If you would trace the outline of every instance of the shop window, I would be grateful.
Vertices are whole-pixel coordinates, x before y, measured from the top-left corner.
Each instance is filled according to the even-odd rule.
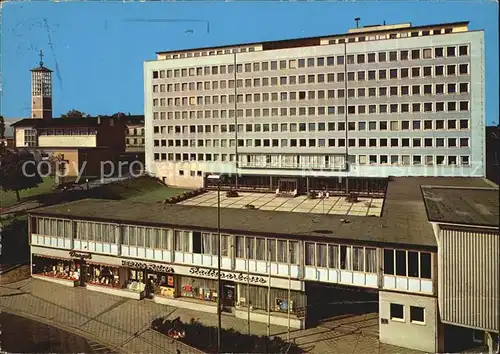
[[[133,269],[129,269],[128,272],[128,278],[127,282],[126,287],[128,290],[140,292],[144,291],[145,288],[144,271],[140,270]]]
[[[194,278],[183,276],[178,278],[180,278],[180,293],[181,297],[186,297],[193,298],[205,301],[213,302],[217,302],[217,298],[218,294],[217,289],[217,280],[198,278]]]
[[[176,297],[176,283],[174,275],[163,274],[159,273],[156,279],[155,295],[165,297],[172,298]]]
[[[404,305],[392,303],[390,305],[390,316],[391,320],[402,321],[404,321]]]
[[[33,274],[37,274],[72,281],[78,281],[80,278],[80,265],[77,261],[73,260],[60,260],[48,258],[33,256],[32,262]]]
[[[92,284],[96,285],[107,286],[117,288],[121,288],[120,284],[119,273],[119,269],[114,267],[90,264],[87,268],[87,278],[86,280],[88,284]]]

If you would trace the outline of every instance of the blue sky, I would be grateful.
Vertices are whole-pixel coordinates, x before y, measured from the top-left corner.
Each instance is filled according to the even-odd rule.
[[[55,117],[74,108],[90,114],[111,114],[118,111],[143,114],[143,61],[154,59],[157,51],[165,50],[302,37],[346,32],[348,28],[355,26],[354,17],[361,17],[361,26],[370,24],[411,22],[416,25],[461,21],[469,21],[471,30],[484,29],[486,46],[486,113],[487,123],[498,122],[499,73],[498,30],[498,3],[494,1],[457,1],[435,2],[408,1],[305,2],[180,2],[176,3],[92,2],[66,3],[32,2],[10,2],[2,5],[1,44],[2,96],[0,112],[6,118],[28,117],[30,113],[30,69],[38,65],[38,51],[43,48],[45,65],[53,70],[53,103]],[[131,19],[188,19],[210,21],[210,30],[208,34],[204,22],[132,22]]]

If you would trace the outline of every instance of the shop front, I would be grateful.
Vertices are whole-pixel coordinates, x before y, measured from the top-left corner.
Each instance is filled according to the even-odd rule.
[[[78,259],[68,259],[53,257],[42,256],[33,254],[32,257],[32,277],[38,278],[68,286],[79,286],[81,281],[82,267],[82,262]]]
[[[136,260],[112,256],[54,249],[38,246],[32,246],[33,276],[71,286],[83,285],[90,290],[138,300],[147,297],[157,303],[209,313],[217,314],[217,301],[220,296],[222,310],[232,314],[236,317],[247,319],[250,311],[251,321],[266,322],[271,318],[271,323],[287,325],[288,306],[291,311],[291,326],[295,328],[303,328],[302,319],[306,305],[306,300],[303,281],[228,271],[220,272],[221,287],[220,294],[218,288],[218,274],[216,269],[195,267]],[[288,286],[291,290],[289,299],[288,295]],[[268,307],[268,292],[270,301],[270,307]]]

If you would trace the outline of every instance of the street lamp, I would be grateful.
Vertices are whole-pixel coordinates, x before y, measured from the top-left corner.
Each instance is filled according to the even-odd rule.
[[[217,183],[217,223],[218,245],[218,250],[217,254],[218,258],[217,287],[218,285],[217,307],[218,323],[217,339],[217,343],[218,353],[221,354],[221,298],[222,294],[221,287],[221,243],[220,220],[220,185],[222,177],[220,175],[212,174],[207,176],[207,179],[212,183]]]

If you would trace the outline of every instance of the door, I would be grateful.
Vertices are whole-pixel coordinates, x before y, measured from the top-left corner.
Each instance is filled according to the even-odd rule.
[[[222,286],[223,290],[223,306],[224,310],[231,311],[233,310],[231,309],[235,306],[236,292],[236,288],[234,283],[232,282],[223,282]]]
[[[153,297],[155,293],[155,289],[157,285],[157,274],[148,274],[147,281],[145,289],[146,294],[144,295],[148,298],[152,298]]]

